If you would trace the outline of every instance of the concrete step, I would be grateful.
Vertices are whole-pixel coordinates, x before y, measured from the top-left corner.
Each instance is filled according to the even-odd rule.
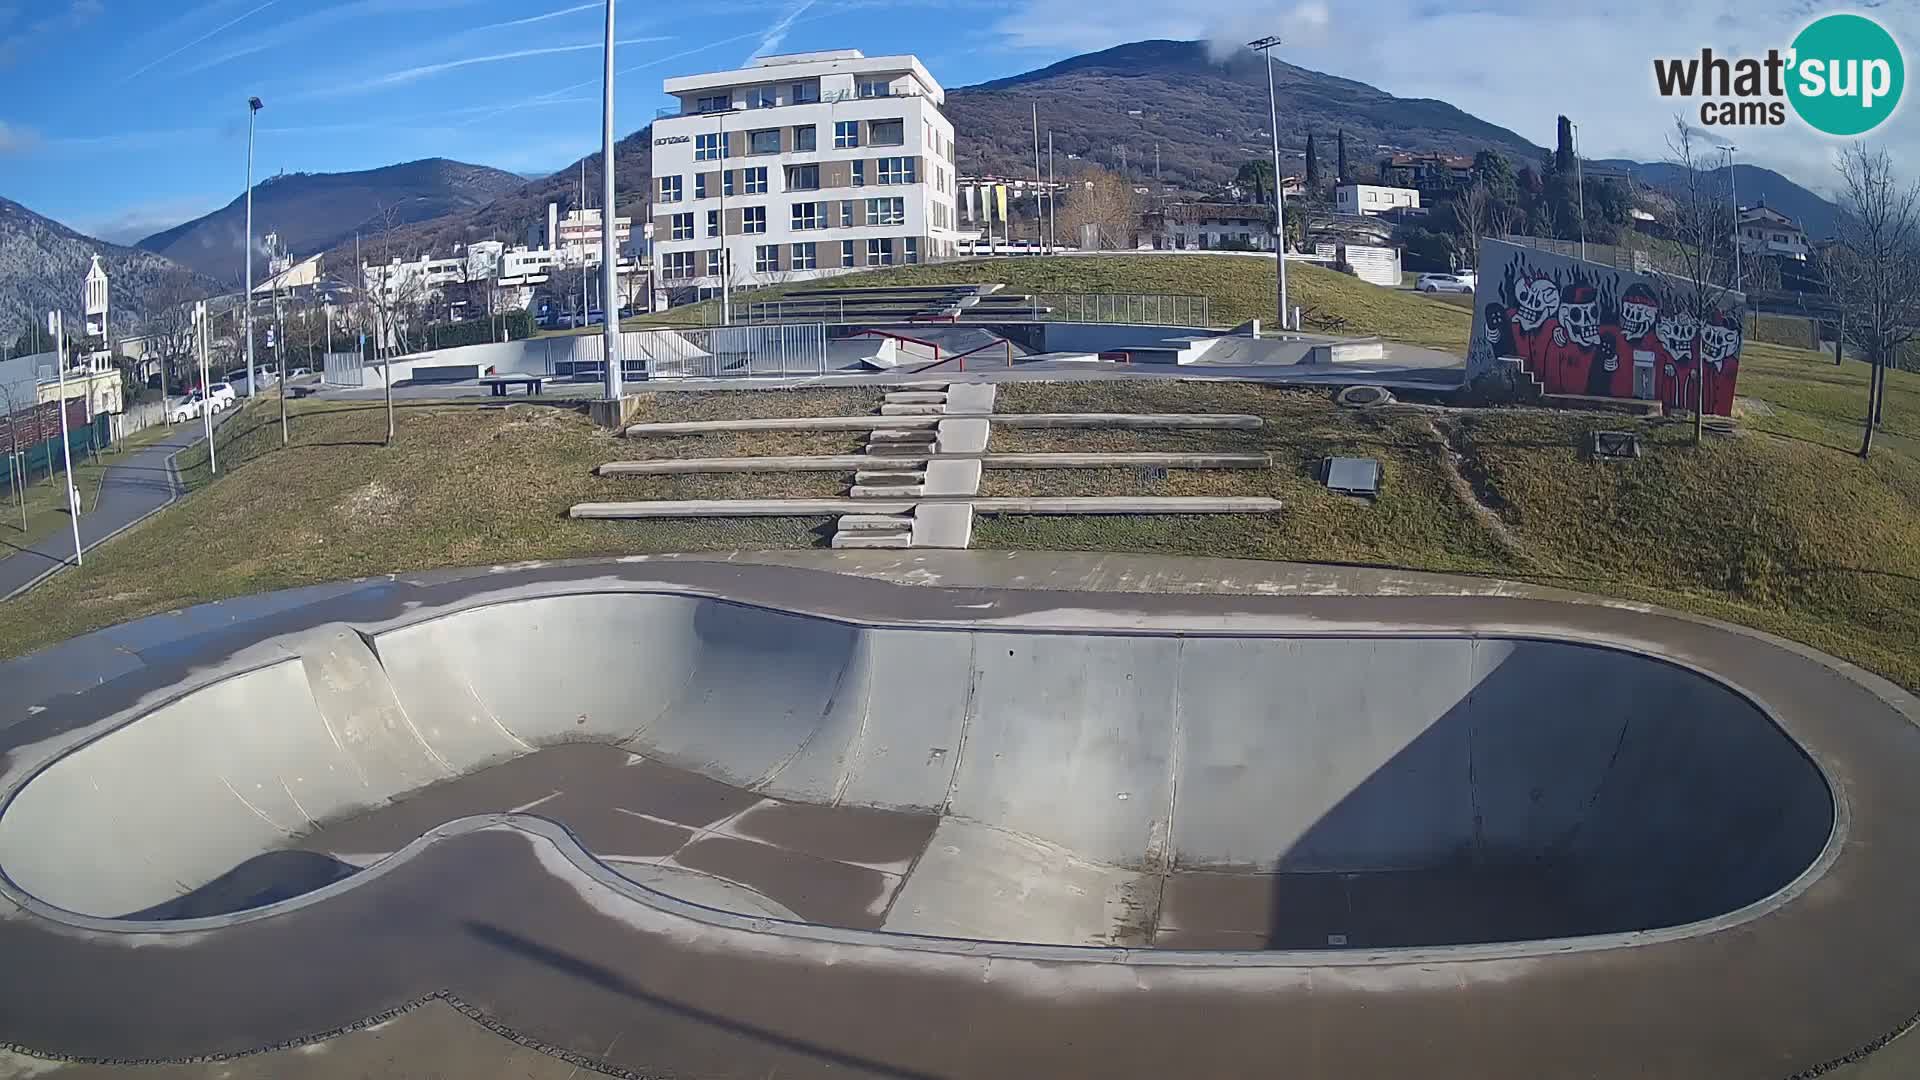
[[[939,416],[945,413],[947,407],[943,404],[904,404],[888,403],[881,406],[880,410],[882,416]]]
[[[878,534],[856,533],[836,533],[831,540],[831,547],[837,549],[906,549],[912,547],[912,532],[902,532]]]
[[[849,494],[854,500],[869,499],[898,500],[905,498],[916,498],[924,494],[925,488],[919,484],[911,485],[892,484],[881,486],[869,486],[856,484],[850,487]]]
[[[854,485],[874,487],[892,487],[920,484],[924,478],[924,472],[917,470],[861,470],[854,473]]]
[[[574,519],[622,519],[744,517],[837,517],[849,513],[907,514],[914,510],[915,502],[905,498],[892,501],[829,497],[823,498],[774,499],[660,500],[574,504],[568,514]]]
[[[947,392],[941,391],[903,391],[885,393],[884,400],[886,404],[918,404],[922,405],[945,404],[948,398]]]
[[[845,514],[838,519],[837,528],[838,533],[894,533],[910,530],[914,522],[914,517],[907,515],[870,514]]]
[[[890,445],[912,445],[923,446],[935,443],[938,433],[932,429],[916,430],[894,429],[892,430],[874,430],[869,437],[869,446]]]
[[[906,455],[875,457],[868,455],[861,456],[853,463],[859,471],[879,473],[899,473],[923,471],[929,460],[924,456],[907,456]]]
[[[946,392],[951,385],[949,382],[937,380],[926,380],[924,381],[912,381],[887,384],[890,390],[897,392]]]
[[[866,448],[866,455],[870,460],[876,458],[896,458],[904,462],[912,462],[917,466],[925,464],[927,454],[933,451],[933,446],[926,443],[870,443]]]

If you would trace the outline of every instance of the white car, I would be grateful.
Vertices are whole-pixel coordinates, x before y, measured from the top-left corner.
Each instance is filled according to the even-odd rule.
[[[216,413],[231,407],[236,403],[236,396],[231,384],[224,382],[211,384],[209,395],[211,399],[213,408]]]
[[[1416,286],[1417,290],[1424,293],[1452,292],[1471,293],[1475,290],[1476,276],[1472,274],[1423,274],[1417,279]]]
[[[168,418],[170,423],[180,423],[196,419],[201,416],[204,400],[199,392],[195,392],[171,404],[168,411]]]

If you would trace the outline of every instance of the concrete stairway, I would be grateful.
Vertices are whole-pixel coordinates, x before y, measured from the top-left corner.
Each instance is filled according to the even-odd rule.
[[[848,494],[853,500],[915,501],[912,515],[847,514],[840,517],[832,543],[835,548],[965,547],[970,539],[972,512],[967,502],[920,505],[916,501],[929,496],[961,498],[978,493],[981,467],[978,457],[962,461],[933,459],[956,440],[961,426],[972,427],[992,411],[996,389],[987,384],[912,383],[888,392],[881,407],[882,416],[898,416],[908,421],[899,427],[876,427],[870,432],[863,465],[856,472]],[[940,421],[929,428],[925,418],[950,415],[949,410],[970,420]],[[976,455],[985,451],[984,439],[966,448]]]

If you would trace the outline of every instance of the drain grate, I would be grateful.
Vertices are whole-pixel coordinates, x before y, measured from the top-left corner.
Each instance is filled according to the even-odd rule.
[[[1324,460],[1324,481],[1327,488],[1337,493],[1373,498],[1378,496],[1381,470],[1378,460],[1370,458],[1330,457]]]
[[[1630,460],[1640,457],[1640,442],[1637,433],[1617,431],[1596,431],[1592,432],[1592,443],[1591,450],[1594,457],[1601,460]]]

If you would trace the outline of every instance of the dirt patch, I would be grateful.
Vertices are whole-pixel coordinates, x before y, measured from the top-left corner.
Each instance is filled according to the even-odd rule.
[[[400,494],[380,478],[375,478],[352,492],[333,508],[352,525],[367,526],[383,523],[390,520],[401,506]]]
[[[1462,501],[1508,553],[1518,561],[1529,564],[1534,562],[1510,529],[1502,514],[1507,504],[1472,451],[1471,444],[1452,421],[1434,420],[1427,425],[1443,448],[1442,459],[1448,480]]]

